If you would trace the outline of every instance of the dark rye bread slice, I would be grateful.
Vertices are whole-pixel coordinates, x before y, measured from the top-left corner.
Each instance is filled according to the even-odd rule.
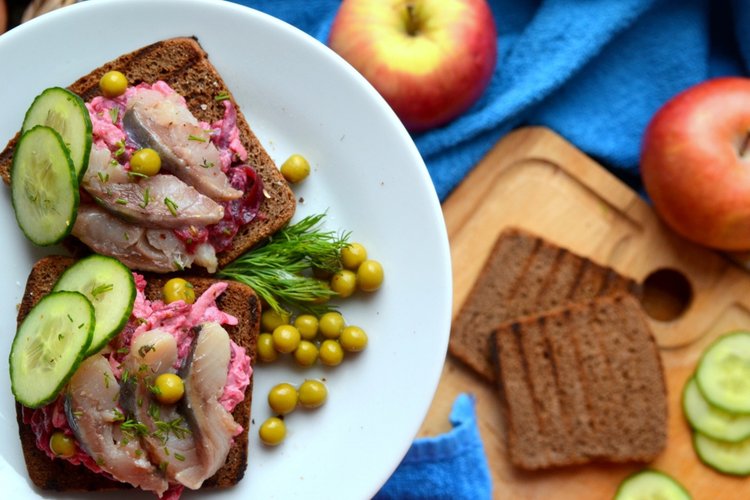
[[[111,70],[122,71],[132,86],[142,82],[152,83],[162,79],[186,99],[188,108],[198,120],[211,123],[223,117],[225,106],[214,98],[222,92],[229,95],[237,110],[237,124],[240,130],[240,138],[248,153],[248,163],[255,169],[262,179],[266,196],[260,206],[260,217],[240,229],[230,248],[218,254],[219,267],[223,267],[285,225],[292,217],[296,208],[296,201],[293,193],[272,159],[252,131],[238,105],[221,77],[196,39],[184,37],[160,41],[120,57],[94,70],[67,87],[87,101],[100,94],[98,83],[104,73]],[[15,136],[0,154],[0,174],[7,185],[10,181],[10,168],[15,145],[19,136]],[[81,254],[83,245],[71,237],[66,243],[73,239],[79,248],[74,253]]]
[[[665,448],[667,435],[667,410],[666,387],[658,348],[639,303],[632,295],[623,295],[596,298],[537,316],[504,323],[495,330],[493,347],[496,356],[500,394],[505,406],[507,447],[510,460],[516,466],[530,470],[600,461],[613,462],[649,462]]]
[[[449,347],[451,354],[471,368],[490,383],[495,381],[495,370],[492,358],[491,338],[494,328],[502,322],[528,315],[537,314],[558,306],[591,298],[621,292],[640,294],[639,287],[634,280],[622,276],[616,272],[520,229],[510,228],[500,234],[479,276],[452,325]]]
[[[90,471],[83,466],[75,466],[64,460],[51,460],[36,447],[34,435],[29,425],[23,424],[20,405],[16,404],[19,434],[30,480],[38,487],[45,490],[70,491],[93,491],[117,489],[131,489],[130,485],[112,480]],[[260,300],[251,288],[237,282],[227,281],[229,287],[217,300],[218,308],[238,318],[238,325],[225,327],[231,338],[244,349],[250,357],[252,366],[256,359],[256,346],[260,323]],[[234,420],[244,427],[242,433],[235,438],[224,466],[213,476],[204,482],[202,488],[225,488],[237,484],[243,477],[248,461],[248,443],[252,397],[253,376],[244,399],[233,411]],[[18,325],[34,305],[51,290],[61,273],[76,260],[67,257],[51,256],[39,260],[34,266],[28,278],[24,295],[18,311]],[[161,288],[168,278],[152,274],[143,274],[147,280],[146,296],[153,301],[161,297]],[[194,285],[197,296],[219,280],[203,277],[184,276]]]

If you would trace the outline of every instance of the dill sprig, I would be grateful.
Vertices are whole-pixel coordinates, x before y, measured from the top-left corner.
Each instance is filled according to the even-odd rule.
[[[341,269],[340,250],[348,245],[349,232],[338,233],[321,229],[324,213],[309,216],[281,230],[271,237],[266,244],[244,254],[222,269],[216,276],[235,280],[248,285],[277,312],[284,312],[287,305],[300,310],[318,314],[333,309],[330,305],[320,303],[336,295],[325,282],[310,276],[311,270],[319,270],[328,273],[335,273]]]

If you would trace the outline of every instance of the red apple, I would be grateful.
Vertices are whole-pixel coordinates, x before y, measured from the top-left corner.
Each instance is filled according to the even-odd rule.
[[[5,2],[5,0],[0,0],[0,34],[1,34],[6,31],[5,30],[7,26],[7,10]]]
[[[330,31],[329,46],[356,68],[382,95],[410,131],[422,131],[448,122],[469,108],[479,97],[491,79],[497,56],[497,35],[492,13],[485,0],[343,0]]]
[[[729,77],[710,80],[699,84],[677,95],[657,112],[646,130],[641,154],[641,173],[645,188],[657,212],[674,231],[688,239],[705,246],[723,250],[750,250],[750,78]]]

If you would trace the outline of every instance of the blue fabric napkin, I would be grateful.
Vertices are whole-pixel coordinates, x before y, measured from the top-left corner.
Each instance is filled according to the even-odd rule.
[[[413,499],[456,500],[481,500],[491,498],[492,489],[490,475],[477,425],[473,397],[467,394],[460,394],[455,400],[450,416],[452,430],[440,436],[417,439],[409,450],[394,474],[375,497],[375,500],[406,500]]]
[[[444,199],[503,135],[521,125],[542,125],[552,128],[636,189],[641,189],[638,167],[641,138],[651,116],[673,95],[712,76],[747,74],[750,57],[750,2],[743,0],[488,0],[498,28],[498,62],[490,84],[478,102],[465,114],[445,126],[412,136],[426,163],[440,200]],[[490,479],[469,396],[460,396],[451,417],[455,430],[437,438],[416,440],[408,455],[377,498],[488,498],[491,493]],[[340,0],[232,0],[278,17],[325,42]]]

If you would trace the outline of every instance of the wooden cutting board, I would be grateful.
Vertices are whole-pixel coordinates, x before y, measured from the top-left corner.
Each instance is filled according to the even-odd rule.
[[[722,475],[701,464],[692,448],[690,433],[680,407],[681,391],[705,346],[720,334],[736,329],[750,329],[750,274],[725,257],[685,241],[666,228],[640,196],[555,133],[543,128],[524,128],[504,137],[470,174],[443,205],[452,254],[454,289],[454,318],[468,294],[499,232],[507,226],[521,226],[573,251],[647,284],[643,303],[661,351],[667,381],[669,406],[668,447],[650,467],[670,473],[686,486],[695,499],[750,498],[750,480]],[[435,397],[419,436],[434,435],[449,429],[448,418],[453,401],[460,392],[475,394],[480,428],[492,475],[495,498],[520,499],[611,499],[621,479],[642,467],[594,465],[527,474],[514,469],[506,459],[503,424],[497,391],[449,356]]]

